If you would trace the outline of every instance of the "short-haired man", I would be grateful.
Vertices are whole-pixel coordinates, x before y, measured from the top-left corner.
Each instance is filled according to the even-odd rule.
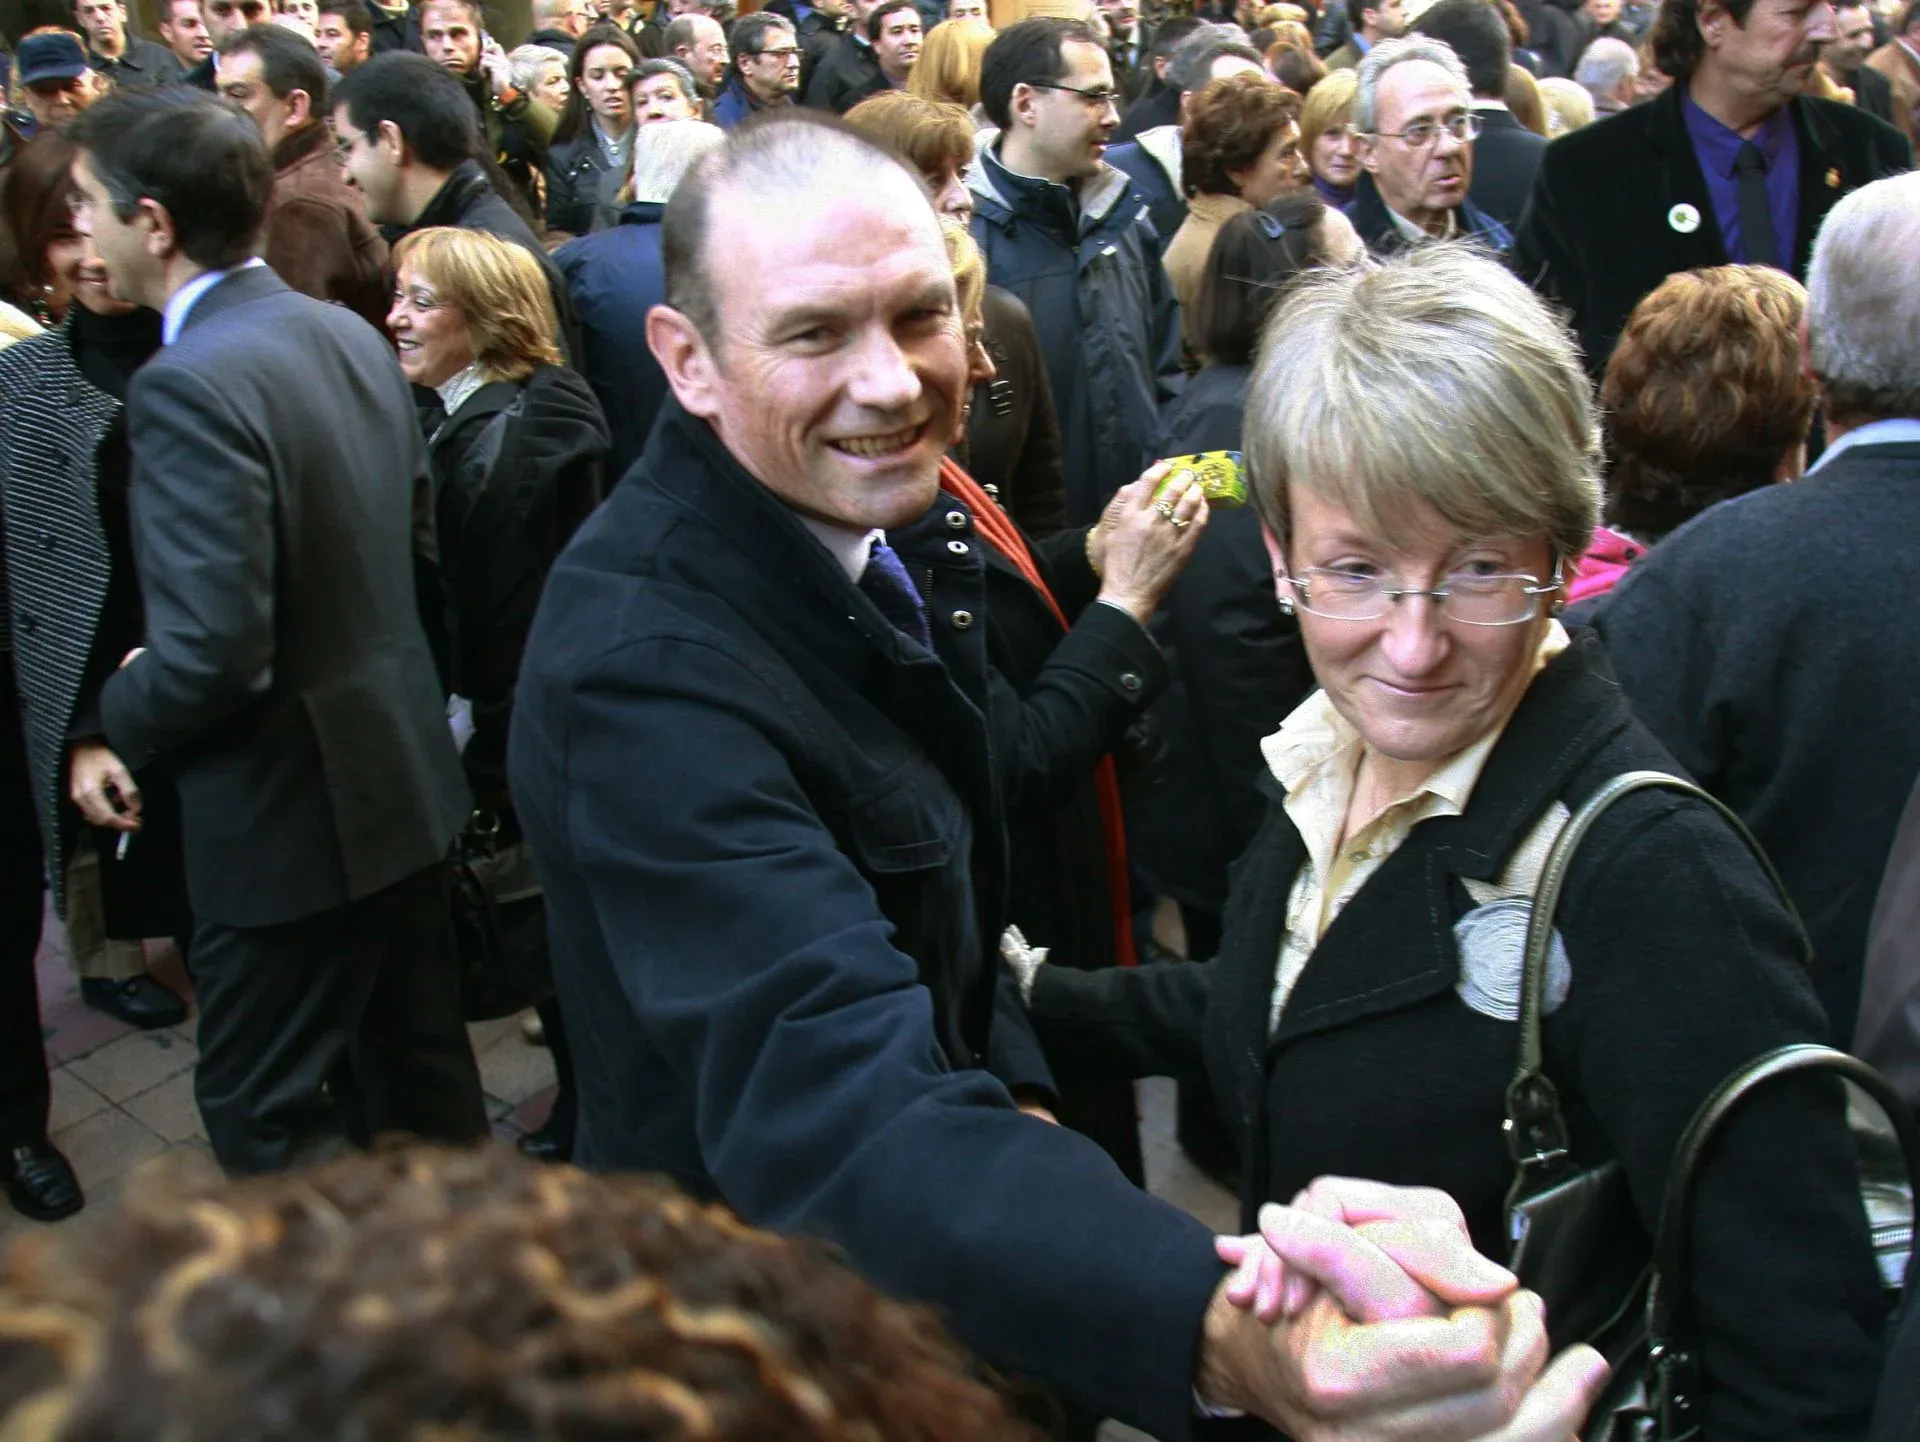
[[[562,53],[571,61],[577,41],[595,21],[596,15],[591,0],[534,0],[531,11],[531,18],[534,26],[525,43],[546,46]]]
[[[832,1239],[886,1292],[932,1303],[989,1362],[1166,1439],[1192,1437],[1200,1403],[1245,1408],[1309,1437],[1331,1390],[1347,1390],[1344,1436],[1375,1436],[1390,1399],[1460,1393],[1400,1417],[1413,1437],[1451,1411],[1454,1437],[1499,1430],[1532,1377],[1532,1358],[1506,1379],[1512,1391],[1488,1408],[1492,1292],[1415,1342],[1392,1327],[1356,1328],[1334,1304],[1268,1332],[1230,1304],[1208,1229],[1130,1186],[1092,1141],[1018,1112],[1010,1092],[1035,1060],[991,958],[1005,845],[989,737],[980,522],[939,488],[940,465],[969,390],[966,351],[946,249],[919,177],[859,137],[798,114],[739,129],[683,182],[662,222],[668,303],[648,313],[648,339],[673,389],[646,451],[552,570],[520,678],[509,762],[516,805],[545,884],[554,968],[582,1086],[579,1158],[588,1169],[662,1171],[755,1224]],[[1577,1356],[1534,1386],[1562,1436],[1592,1365]],[[1445,1382],[1462,1333],[1482,1336],[1475,1378]],[[1507,1302],[1512,1342],[1538,1344],[1536,1309]],[[1350,1233],[1311,1218],[1328,1254],[1359,1261]],[[666,779],[636,804],[634,757]],[[1150,523],[1150,483],[1122,505]],[[1371,1286],[1406,1278],[1375,1262]],[[1184,490],[1174,519],[1198,514]]]
[[[1108,50],[1116,85],[1129,102],[1137,99],[1145,90],[1152,75],[1152,31],[1140,18],[1138,0],[1095,0],[1106,25]]]
[[[108,83],[89,66],[79,40],[64,30],[30,35],[21,40],[17,49],[15,98],[23,104],[25,113],[21,126],[28,136],[66,124],[108,92]]]
[[[1513,249],[1511,231],[1468,199],[1480,118],[1471,108],[1471,89],[1463,66],[1448,46],[1425,36],[1411,35],[1374,45],[1360,65],[1351,123],[1360,142],[1361,172],[1347,214],[1364,243],[1375,255],[1387,255],[1429,241],[1469,237],[1503,258]]]
[[[1903,131],[1912,145],[1920,148],[1920,0],[1910,0],[1890,18],[1891,40],[1869,55],[1866,65],[1889,80],[1894,124]]]
[[[212,53],[213,45],[204,20],[200,0],[163,0],[156,26],[158,33],[181,69],[182,76],[205,62]]]
[[[678,60],[699,83],[704,99],[711,99],[725,83],[729,62],[729,48],[725,31],[718,21],[703,13],[689,13],[676,17],[667,28],[665,39],[668,57]]]
[[[888,88],[904,89],[919,54],[923,38],[920,12],[912,0],[883,0],[868,17],[868,37]]]
[[[277,24],[251,27],[223,42],[217,64],[219,92],[255,119],[276,171],[262,226],[259,255],[296,291],[344,306],[382,327],[390,298],[385,273],[387,246],[369,222],[364,195],[348,184],[326,117],[330,114],[327,76],[317,51],[299,36]]]
[[[106,744],[73,750],[73,796],[93,823],[128,832],[139,824],[130,775],[167,763],[178,779],[199,1020],[195,1096],[217,1159],[231,1172],[279,1171],[342,1144],[330,1079],[349,1072],[374,1132],[401,1130],[459,1145],[486,1137],[487,1116],[461,1010],[458,967],[446,905],[444,859],[471,806],[419,612],[415,585],[414,508],[431,482],[414,402],[385,336],[358,318],[293,291],[253,255],[274,174],[255,122],[232,106],[186,86],[116,93],[75,125],[76,226],[100,254],[115,294],[161,312],[166,345],[138,371],[126,395],[131,521],[148,640],[104,684],[99,703]],[[137,814],[121,814],[104,795],[110,785]]]
[[[816,65],[803,91],[803,103],[811,108],[842,114],[870,95],[889,88],[876,56],[867,30],[868,20],[882,0],[851,0],[849,24],[832,49]]]
[[[1162,86],[1175,100],[1171,122],[1138,132],[1131,142],[1111,141],[1105,159],[1128,177],[1147,206],[1160,249],[1164,252],[1187,217],[1188,207],[1183,177],[1182,130],[1193,96],[1209,82],[1242,73],[1267,74],[1259,52],[1243,41],[1235,27],[1203,24],[1188,34],[1163,71]],[[1163,33],[1177,22],[1171,21],[1161,28]]]
[[[1324,59],[1329,69],[1356,68],[1374,46],[1382,41],[1403,35],[1407,28],[1401,0],[1346,0],[1345,7],[1348,13],[1351,29],[1348,40]]]
[[[1769,486],[1712,509],[1647,552],[1612,592],[1595,621],[1634,711],[1689,773],[1742,816],[1776,865],[1814,946],[1813,985],[1825,1006],[1835,1046],[1852,1043],[1870,916],[1903,805],[1920,771],[1920,692],[1910,682],[1920,667],[1920,586],[1905,567],[1878,565],[1890,541],[1920,528],[1920,246],[1920,174],[1908,173],[1854,190],[1826,214],[1807,269],[1806,360],[1824,395],[1829,444],[1819,463],[1793,485]]]
[[[485,33],[483,9],[478,0],[423,0],[417,11],[421,53],[458,79],[483,126],[489,152],[498,157],[503,170],[532,195],[535,177],[544,172],[545,154],[559,116],[538,97],[519,91],[512,85],[511,65],[498,43]]]
[[[1590,45],[1580,59],[1572,78],[1587,91],[1593,100],[1596,118],[1618,113],[1634,104],[1636,83],[1640,73],[1639,55],[1632,46],[1619,39],[1601,38]]]
[[[217,48],[229,38],[252,26],[269,23],[274,19],[270,0],[203,0],[203,15],[211,48],[206,58],[185,76],[186,83],[211,93],[217,90]]]
[[[1517,272],[1571,314],[1591,373],[1600,376],[1632,308],[1668,274],[1738,262],[1771,264],[1801,278],[1821,221],[1843,194],[1912,165],[1912,148],[1899,132],[1853,106],[1803,94],[1822,46],[1832,38],[1832,8],[1799,0],[1665,0],[1649,40],[1656,65],[1676,83],[1651,100],[1563,137],[1549,147],[1516,238]]]
[[[1174,56],[1187,39],[1207,24],[1191,15],[1168,17],[1156,26],[1137,97],[1125,108],[1121,124],[1114,133],[1113,143],[1117,145],[1132,140],[1143,131],[1168,125],[1178,125],[1180,94],[1166,83],[1166,76]]]
[[[729,130],[756,113],[795,105],[799,87],[803,52],[791,23],[777,12],[760,11],[737,20],[732,35],[732,71],[713,107],[713,123]]]
[[[412,231],[438,225],[485,231],[521,245],[540,263],[549,281],[569,353],[573,353],[571,313],[563,281],[530,226],[494,187],[476,156],[480,136],[469,90],[445,66],[413,53],[397,52],[375,57],[343,77],[333,96],[333,128],[348,178],[366,198],[368,218],[394,239]]]
[[[1886,75],[1864,63],[1874,48],[1874,28],[1872,12],[1866,0],[1844,0],[1834,6],[1834,36],[1821,50],[1820,68],[1832,84],[1852,90],[1856,107],[1895,124],[1891,84]]]
[[[363,0],[320,0],[315,46],[324,63],[337,75],[342,76],[370,58],[373,52],[373,33],[372,18]]]
[[[982,61],[982,105],[1000,138],[981,150],[966,180],[976,202],[972,228],[994,282],[1026,303],[1041,340],[1060,425],[1070,521],[1092,523],[1115,491],[1135,478],[1150,460],[1158,405],[1180,371],[1177,309],[1145,203],[1125,174],[1105,162],[1106,141],[1118,119],[1109,58],[1096,33],[1085,22],[1035,17],[1000,31]]]
[[[643,61],[632,73],[629,83],[636,123],[642,125],[671,121],[700,119],[702,105],[697,84],[689,71],[677,60],[660,57]]]
[[[1498,0],[1438,0],[1414,24],[1411,31],[1441,41],[1452,49],[1466,71],[1472,97],[1469,105],[1482,127],[1472,146],[1472,177],[1467,199],[1510,232],[1517,225],[1548,142],[1517,121],[1503,99],[1510,67],[1511,34]]]
[[[74,15],[88,41],[88,59],[91,67],[119,90],[177,82],[185,72],[168,47],[128,34],[128,15],[122,0],[74,0]]]

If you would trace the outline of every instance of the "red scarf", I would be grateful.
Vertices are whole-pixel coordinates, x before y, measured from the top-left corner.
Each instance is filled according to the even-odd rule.
[[[1064,631],[1071,625],[1043,580],[1019,529],[980,485],[950,457],[943,457],[940,469],[941,489],[965,504],[972,513],[978,533],[1002,555],[1046,602]],[[1113,915],[1116,958],[1122,967],[1137,964],[1133,938],[1129,880],[1123,812],[1113,757],[1104,755],[1097,763],[1095,777]]]

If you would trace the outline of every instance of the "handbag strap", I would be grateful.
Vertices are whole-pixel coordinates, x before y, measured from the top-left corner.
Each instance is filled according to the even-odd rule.
[[[1660,1438],[1673,1442],[1688,1442],[1701,1434],[1701,1371],[1697,1354],[1690,1342],[1686,1311],[1691,1209],[1703,1156],[1732,1111],[1764,1084],[1789,1073],[1815,1071],[1834,1073],[1859,1087],[1883,1110],[1898,1138],[1911,1187],[1920,1195],[1920,1122],[1898,1092],[1869,1064],[1827,1046],[1795,1043],[1765,1053],[1735,1071],[1701,1104],[1681,1135],[1668,1176],[1654,1243],[1654,1264],[1647,1302],[1649,1379],[1648,1402]]]
[[[1577,850],[1599,819],[1615,804],[1635,792],[1653,789],[1671,790],[1700,801],[1721,815],[1754,856],[1801,934],[1808,961],[1811,955],[1799,915],[1772,863],[1741,819],[1728,807],[1694,783],[1661,771],[1642,770],[1623,773],[1608,780],[1575,812],[1551,846],[1531,908],[1525,940],[1519,1015],[1519,1051],[1516,1072],[1506,1091],[1506,1133],[1509,1150],[1521,1174],[1562,1163],[1568,1153],[1568,1139],[1557,1090],[1544,1072],[1542,1033],[1546,971],[1560,895]]]

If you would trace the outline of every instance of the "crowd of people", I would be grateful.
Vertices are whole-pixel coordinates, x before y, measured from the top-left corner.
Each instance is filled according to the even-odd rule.
[[[77,0],[13,36],[0,160],[0,832],[0,1168],[14,1209],[47,1223],[86,1204],[49,1127],[35,960],[51,905],[87,1003],[139,1028],[198,1018],[194,1096],[220,1175],[158,1177],[92,1230],[41,1233],[0,1261],[0,1434],[30,1438],[1088,1437],[1108,1417],[1160,1437],[1564,1439],[1578,1435],[1609,1364],[1517,1275],[1515,1053],[1535,1027],[1566,1164],[1615,1169],[1630,1200],[1621,1244],[1649,1246],[1691,1122],[1730,1075],[1777,1048],[1824,1043],[1875,1064],[1920,1114],[1920,603],[1897,542],[1920,525],[1920,7],[1810,0],[1337,0],[1019,17],[977,0],[534,0],[525,44],[503,48],[476,0],[163,0],[142,37],[121,0]],[[1920,1309],[1901,1304],[1912,1229],[1869,1224],[1847,1096],[1811,1073],[1757,1091],[1698,1161],[1680,1291],[1697,1323],[1696,1435],[1711,1441],[1920,1438]],[[467,1021],[519,1013],[560,1081],[550,1117],[510,1151],[490,1134]],[[1180,1143],[1241,1201],[1228,1237],[1147,1193],[1135,1082],[1177,1079]],[[1638,791],[1589,824],[1585,803],[1637,772],[1683,774],[1708,794]],[[170,939],[192,981],[185,998],[146,969],[147,940]],[[1522,968],[1541,896],[1558,897],[1537,979]]]

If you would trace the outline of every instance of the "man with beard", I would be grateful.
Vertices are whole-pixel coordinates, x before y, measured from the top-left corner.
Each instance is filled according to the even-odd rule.
[[[1517,268],[1541,293],[1569,310],[1592,374],[1600,377],[1628,314],[1642,297],[1674,272],[1741,262],[1774,265],[1802,280],[1820,222],[1842,196],[1874,180],[1912,167],[1911,147],[1899,131],[1853,106],[1803,95],[1823,46],[1834,38],[1832,6],[1793,0],[1666,0],[1650,37],[1655,63],[1677,83],[1656,99],[1561,138],[1548,148],[1517,236]]]
[[[1480,129],[1467,72],[1451,48],[1432,37],[1421,35],[1380,42],[1361,64],[1351,123],[1361,142],[1361,175],[1347,215],[1371,252],[1380,257],[1431,241],[1470,238],[1503,258],[1512,249],[1511,232],[1467,199],[1473,173],[1473,142]]]

